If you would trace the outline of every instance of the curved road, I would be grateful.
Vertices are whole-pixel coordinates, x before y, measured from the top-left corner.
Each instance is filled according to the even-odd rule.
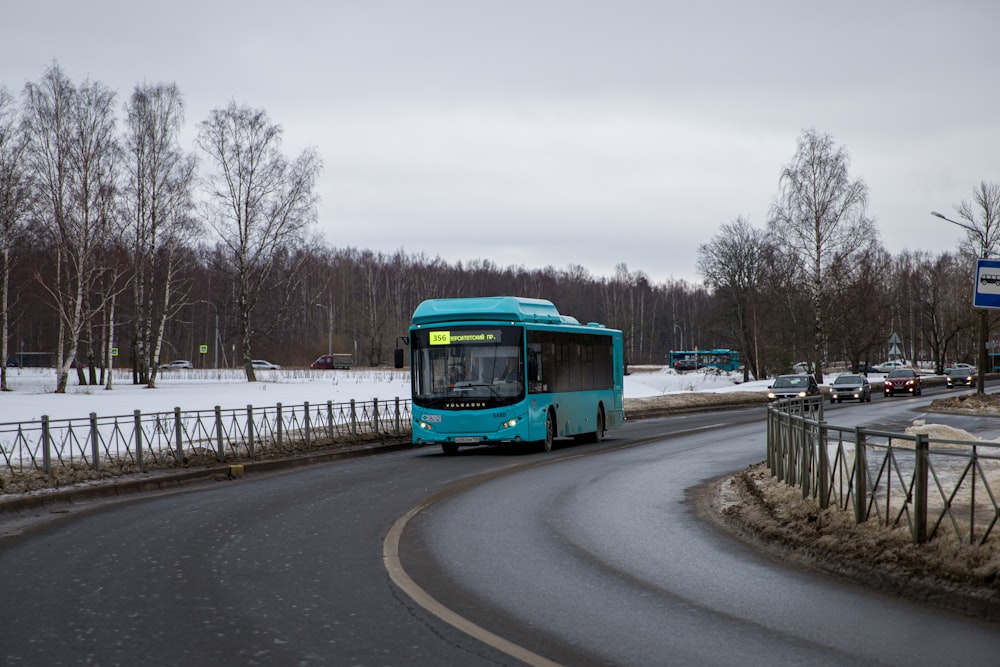
[[[762,412],[747,410],[631,422],[602,445],[562,446],[549,455],[472,450],[447,458],[430,449],[411,450],[89,508],[70,508],[69,515],[1,542],[0,664],[206,664],[221,660],[238,664],[432,665],[560,664],[991,664],[1000,650],[1000,627],[887,597],[773,562],[696,518],[687,489],[763,459]],[[458,630],[414,602],[389,579],[383,560],[383,540],[400,517],[427,502],[402,531],[398,558],[407,575],[443,606],[518,647],[520,660]],[[928,397],[828,407],[827,419],[884,423],[915,418]]]

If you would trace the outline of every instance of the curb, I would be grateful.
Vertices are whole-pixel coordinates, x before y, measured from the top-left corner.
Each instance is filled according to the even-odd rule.
[[[374,444],[360,445],[281,458],[223,463],[202,468],[177,471],[152,470],[133,478],[122,478],[54,490],[29,493],[8,498],[0,497],[0,515],[93,501],[122,498],[150,492],[174,490],[188,485],[213,481],[237,480],[250,475],[289,470],[314,464],[413,448],[408,438],[404,441],[393,440]]]

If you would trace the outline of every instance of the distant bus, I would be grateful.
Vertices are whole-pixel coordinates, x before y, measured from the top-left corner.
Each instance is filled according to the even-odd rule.
[[[712,349],[710,350],[676,351],[670,351],[670,365],[675,371],[682,372],[707,367],[714,367],[726,371],[737,371],[740,367],[739,351],[726,349]]]
[[[551,301],[516,297],[484,297],[480,298],[432,299],[422,302],[413,313],[409,334],[414,444],[440,444],[445,454],[456,454],[460,447],[509,443],[532,443],[549,452],[556,437],[572,436],[599,443],[607,430],[624,423],[622,332],[593,323],[581,325],[575,318],[561,315]],[[397,365],[403,360],[399,350]]]

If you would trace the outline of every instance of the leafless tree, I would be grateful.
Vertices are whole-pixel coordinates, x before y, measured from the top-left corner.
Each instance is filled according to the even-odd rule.
[[[748,381],[751,369],[755,378],[762,377],[763,370],[760,362],[758,330],[759,310],[765,297],[768,273],[774,262],[774,248],[766,231],[754,228],[745,217],[740,216],[731,222],[722,225],[718,233],[707,243],[699,246],[697,267],[707,283],[729,306],[728,310],[735,324],[737,348],[746,359],[744,366],[744,381]]]
[[[183,99],[175,84],[137,85],[125,108],[124,165],[126,176],[123,192],[128,223],[127,239],[131,246],[135,311],[134,356],[136,381],[155,386],[166,321],[175,315],[184,304],[189,284],[179,278],[180,250],[193,244],[200,231],[193,214],[193,191],[196,162],[193,155],[187,155],[179,148],[178,139],[183,120]]]
[[[995,254],[997,245],[1000,244],[1000,183],[989,183],[982,181],[974,190],[972,200],[963,201],[956,209],[959,220],[952,220],[939,213],[932,214],[964,228],[966,237],[963,249],[967,256],[985,258]],[[977,393],[985,393],[985,377],[988,362],[986,344],[989,339],[989,312],[985,308],[980,310],[979,317],[978,365],[980,370],[977,381]]]
[[[812,364],[818,381],[822,380],[822,360],[824,349],[826,303],[825,284],[827,269],[870,244],[877,234],[873,221],[866,215],[868,188],[862,179],[852,180],[848,174],[849,157],[845,149],[836,147],[830,135],[808,130],[801,135],[793,161],[783,169],[779,182],[779,194],[770,209],[769,227],[776,241],[798,257],[807,280],[812,310]]]
[[[655,319],[655,306],[649,299],[649,286],[647,276],[642,272],[630,272],[626,263],[618,263],[614,277],[604,282],[602,289],[602,301],[607,317],[608,325],[622,330],[624,360],[626,369],[638,359],[644,358],[644,349],[648,332],[643,324]]]
[[[89,298],[104,270],[98,259],[102,246],[115,232],[115,198],[117,145],[115,140],[114,93],[98,82],[86,81],[76,88],[55,63],[45,73],[40,81],[25,85],[24,121],[30,141],[26,161],[37,185],[38,223],[46,230],[55,266],[37,276],[59,314],[59,332],[56,356],[56,393],[65,393],[70,368],[77,358],[81,332],[94,311]]]
[[[841,258],[826,275],[830,299],[830,312],[827,322],[828,341],[832,350],[837,350],[854,369],[859,369],[862,362],[868,363],[872,361],[872,352],[877,350],[881,354],[880,346],[888,339],[892,307],[889,279],[890,272],[885,269],[893,264],[891,257],[882,246],[874,241],[868,245],[859,249],[854,254]]]
[[[24,167],[23,158],[27,144],[26,135],[21,128],[16,101],[8,89],[0,86],[0,263],[0,335],[0,390],[8,392],[7,373],[7,364],[10,311],[9,307],[10,295],[11,265],[14,260],[13,247],[23,233],[29,213],[31,190],[27,171]]]
[[[953,254],[945,252],[934,258],[921,254],[917,256],[918,264],[914,272],[920,313],[920,325],[924,338],[929,345],[937,373],[942,373],[949,350],[960,333],[974,329],[975,322],[969,305],[971,301],[968,264]]]
[[[316,199],[313,189],[322,164],[315,150],[306,150],[290,163],[281,152],[281,128],[270,121],[265,111],[232,102],[224,109],[213,110],[207,120],[199,124],[197,143],[210,159],[213,172],[206,178],[207,194],[206,218],[227,249],[234,280],[241,328],[245,369],[249,381],[257,381],[251,361],[254,333],[252,323],[253,311],[274,267],[277,255],[300,241],[307,227],[316,217]]]

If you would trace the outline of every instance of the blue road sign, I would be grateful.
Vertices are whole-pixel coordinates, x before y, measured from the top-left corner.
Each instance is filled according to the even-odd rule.
[[[978,259],[977,263],[976,280],[973,306],[981,308],[1000,308],[1000,260]]]

